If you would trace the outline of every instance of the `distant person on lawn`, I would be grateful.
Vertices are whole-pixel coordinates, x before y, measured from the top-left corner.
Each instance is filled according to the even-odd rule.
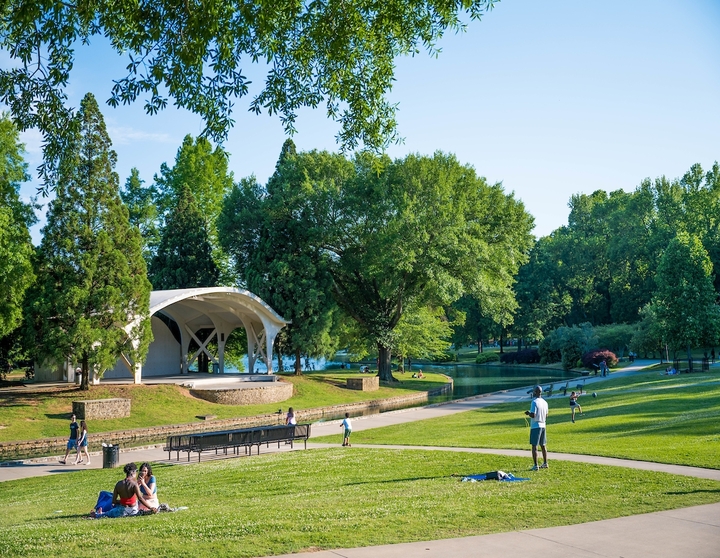
[[[345,414],[345,418],[342,422],[340,426],[344,429],[344,438],[342,446],[350,446],[350,437],[352,430],[352,425],[349,417],[349,413],[347,411]]]
[[[532,455],[534,464],[531,470],[548,469],[546,442],[546,420],[548,413],[548,404],[542,397],[542,386],[536,385],[533,390],[533,398],[530,409],[524,413],[531,418],[530,441],[532,449]],[[543,458],[543,463],[538,468],[537,453],[537,446],[541,447]]]
[[[575,420],[575,413],[578,409],[581,415],[583,410],[577,401],[579,395],[573,390],[571,393],[569,402],[572,414],[571,419],[574,424]]]
[[[106,512],[104,512],[100,509],[92,515],[97,518],[105,517],[112,518],[137,515],[139,510],[138,504],[139,502],[154,513],[157,513],[157,506],[153,506],[142,494],[136,479],[138,473],[136,463],[132,462],[124,465],[124,470],[126,478],[120,481],[115,485],[112,502],[114,507]]]
[[[66,453],[64,457],[60,462],[61,464],[65,464],[69,455],[70,451],[77,448],[77,442],[79,426],[76,420],[76,416],[74,413],[71,415],[70,430],[70,436],[67,443],[66,449]]]

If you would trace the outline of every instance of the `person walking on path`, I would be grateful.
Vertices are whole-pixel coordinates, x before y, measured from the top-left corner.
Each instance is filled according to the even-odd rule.
[[[582,409],[578,402],[577,403],[578,396],[576,392],[572,390],[570,397],[569,402],[572,414],[571,419],[574,424],[575,420],[575,413],[578,409],[581,415],[582,413]]]
[[[531,470],[548,469],[546,442],[546,420],[548,413],[548,404],[542,397],[542,386],[536,385],[533,390],[533,398],[530,409],[524,413],[531,418],[530,441],[532,449],[532,456],[534,464]],[[537,446],[541,447],[543,458],[543,463],[538,468],[537,451]]]
[[[342,446],[350,446],[350,437],[352,430],[352,425],[349,417],[349,413],[347,411],[345,414],[345,419],[342,421],[341,426],[344,430],[344,438]]]
[[[80,434],[77,440],[77,455],[75,465],[83,462],[82,456],[83,450],[86,458],[85,463],[90,466],[90,459],[88,451],[88,433],[86,423],[84,420],[81,420],[79,430]]]
[[[76,421],[76,417],[74,413],[71,415],[70,430],[70,436],[68,440],[66,449],[66,453],[64,457],[60,462],[62,464],[66,464],[67,459],[71,450],[76,449],[77,445],[77,442],[79,426]]]

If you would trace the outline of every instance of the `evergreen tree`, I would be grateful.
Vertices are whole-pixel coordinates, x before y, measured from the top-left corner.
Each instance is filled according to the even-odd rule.
[[[131,174],[127,179],[124,187],[120,194],[123,201],[128,209],[130,223],[139,228],[143,241],[143,254],[148,266],[157,249],[160,239],[160,235],[158,227],[158,211],[154,201],[157,192],[154,187],[143,188],[144,181],[140,178],[138,168],[131,168]]]
[[[259,296],[291,323],[283,329],[276,341],[276,351],[295,355],[295,374],[301,374],[301,355],[318,356],[332,354],[337,348],[334,336],[330,335],[334,313],[337,309],[331,294],[331,279],[320,253],[317,229],[309,226],[307,220],[312,209],[303,193],[302,185],[308,175],[318,176],[329,170],[317,161],[298,157],[292,139],[284,143],[275,171],[264,192],[251,180],[242,181],[228,197],[219,222],[221,237],[227,250],[235,256],[238,275],[247,288]]]
[[[163,162],[160,174],[154,177],[157,192],[156,203],[163,219],[167,220],[169,213],[177,204],[183,188],[188,187],[192,193],[205,225],[212,252],[213,259],[220,272],[218,281],[223,284],[234,284],[234,280],[229,259],[219,244],[216,222],[222,208],[223,199],[233,188],[233,174],[228,169],[228,154],[220,147],[213,148],[210,142],[204,137],[194,138],[190,135],[186,135],[177,153],[173,168]]]
[[[29,295],[30,330],[38,361],[49,356],[59,364],[69,358],[79,361],[82,367],[82,389],[89,389],[89,374],[91,370],[101,375],[123,354],[136,363],[145,357],[151,337],[149,310],[150,283],[147,278],[139,231],[129,223],[128,213],[119,196],[118,176],[114,171],[116,156],[105,128],[105,123],[94,96],[89,93],[83,99],[73,127],[72,139],[60,161],[56,197],[50,204],[37,261],[37,283]]]
[[[212,252],[205,220],[197,205],[194,196],[188,186],[181,188],[175,206],[170,212],[163,227],[161,240],[157,252],[152,261],[150,268],[150,278],[155,290],[162,290],[186,288],[218,286],[219,270],[212,257]]]
[[[713,286],[712,273],[712,263],[706,251],[697,237],[681,232],[668,246],[659,263],[656,277],[657,287],[652,303],[658,321],[666,342],[675,349],[685,348],[690,360],[692,347],[714,345],[717,341],[720,322],[720,308],[717,303],[717,294]]]
[[[22,203],[19,197],[19,188],[21,183],[28,180],[27,166],[23,159],[24,146],[20,144],[18,131],[5,113],[0,118],[0,293],[0,339],[18,327],[22,318],[22,309],[25,292],[33,281],[32,258],[34,250],[28,227],[35,223],[36,219],[31,206]]]

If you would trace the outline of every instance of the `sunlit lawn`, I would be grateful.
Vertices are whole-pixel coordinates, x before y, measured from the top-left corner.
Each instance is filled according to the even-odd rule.
[[[599,397],[583,394],[579,400],[585,414],[576,416],[576,423],[572,425],[568,398],[558,394],[549,398],[548,447],[550,451],[596,455],[714,468],[720,468],[720,373],[664,376],[655,371],[643,375],[608,380],[588,387]],[[353,443],[529,449],[528,441],[529,431],[523,412],[529,405],[529,400],[525,403],[505,404],[429,420],[353,433]]]
[[[366,392],[346,389],[346,378],[361,376],[357,371],[335,371],[307,373],[301,376],[287,375],[282,379],[294,383],[294,394],[292,398],[281,403],[260,405],[236,406],[215,404],[190,396],[188,389],[173,385],[107,385],[93,386],[88,393],[72,388],[62,392],[22,394],[0,393],[0,442],[35,439],[67,435],[69,418],[73,400],[113,398],[131,398],[131,417],[121,419],[88,421],[88,426],[91,437],[98,433],[131,428],[198,422],[199,415],[216,415],[219,419],[267,414],[293,406],[296,410],[391,397],[425,391],[441,386],[447,379],[439,374],[427,374],[423,380],[400,376],[400,382],[390,387],[382,385],[378,391]],[[278,414],[278,421],[285,416]]]
[[[96,557],[113,555],[192,556],[260,556],[323,548],[352,547],[454,537],[569,524],[720,501],[720,482],[612,467],[563,462],[554,463],[549,471],[527,472],[528,459],[436,451],[373,450],[352,447],[253,456],[193,465],[157,465],[154,471],[158,479],[160,501],[175,506],[189,506],[187,510],[153,516],[106,520],[80,520],[93,507],[99,490],[111,488],[121,474],[119,469],[92,470],[0,483],[0,556]],[[490,481],[475,483],[460,482],[460,476],[500,469],[529,477],[530,481],[513,483]],[[538,513],[538,502],[542,502],[542,513]]]

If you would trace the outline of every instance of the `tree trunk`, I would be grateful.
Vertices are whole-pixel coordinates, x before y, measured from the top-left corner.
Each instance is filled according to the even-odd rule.
[[[501,331],[499,339],[500,354],[503,354],[503,346],[504,330],[501,330]]]
[[[391,350],[388,348],[378,344],[378,375],[381,381],[393,382],[398,381],[392,376],[391,363]]]
[[[296,349],[295,356],[295,375],[297,376],[301,376],[302,374],[302,369],[301,354],[300,349]]]
[[[278,367],[278,373],[281,374],[284,372],[283,363],[283,359],[282,355],[280,351],[277,351]]]
[[[523,338],[518,338],[518,343],[517,352],[520,352],[522,349],[523,342]]]
[[[88,359],[85,353],[82,358],[81,364],[82,372],[81,390],[85,391],[89,391],[90,387],[89,380],[89,366]]]
[[[408,356],[408,360],[407,358],[408,364],[408,371],[411,372],[412,363],[411,362],[411,357]]]
[[[479,339],[478,338],[477,344],[478,350],[478,354],[482,353],[484,349],[482,341]]]

